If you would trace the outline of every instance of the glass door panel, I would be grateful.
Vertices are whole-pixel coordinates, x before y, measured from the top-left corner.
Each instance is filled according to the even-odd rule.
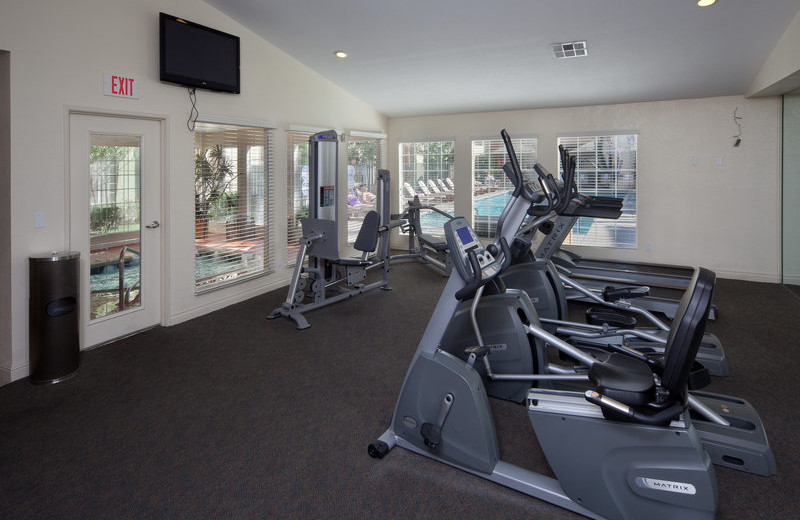
[[[94,320],[141,305],[140,259],[141,255],[141,152],[140,137],[92,134],[90,138],[89,225],[90,247],[90,319]]]
[[[782,273],[783,283],[800,296],[800,205],[798,201],[800,197],[800,89],[783,96],[782,191]]]

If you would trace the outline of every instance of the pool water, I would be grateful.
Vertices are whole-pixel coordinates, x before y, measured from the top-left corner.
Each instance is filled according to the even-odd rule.
[[[110,291],[119,289],[119,268],[117,263],[94,265],[90,267],[90,291]],[[124,281],[125,287],[129,287],[136,283],[140,278],[140,265],[138,256],[132,258],[126,259],[125,264]]]
[[[474,201],[473,206],[474,215],[478,216],[499,217],[503,209],[511,198],[512,192],[510,191],[505,191],[477,199]]]
[[[474,214],[473,221],[479,234],[487,235],[487,226],[491,226],[491,232],[493,235],[494,223],[500,215],[511,196],[512,191],[504,191],[493,194],[483,196],[474,200],[473,207]],[[420,213],[420,222],[424,233],[439,236],[443,236],[443,226],[448,219],[442,215],[432,211],[424,211]],[[453,211],[449,208],[441,208],[446,211]]]
[[[90,266],[90,291],[115,291],[119,289],[119,271],[117,263]],[[240,268],[241,262],[228,262],[221,265],[210,258],[199,256],[195,259],[195,279],[203,279],[219,275]],[[138,256],[125,261],[124,282],[125,288],[130,287],[140,281],[140,264]]]

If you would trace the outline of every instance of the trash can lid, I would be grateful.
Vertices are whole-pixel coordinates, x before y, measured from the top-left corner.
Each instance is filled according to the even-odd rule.
[[[77,251],[51,251],[53,252],[33,255],[28,258],[32,262],[55,262],[68,260],[78,258],[81,254]]]

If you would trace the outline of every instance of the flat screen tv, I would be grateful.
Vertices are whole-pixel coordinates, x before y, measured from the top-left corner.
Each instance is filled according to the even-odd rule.
[[[160,80],[166,82],[197,88],[234,93],[240,93],[240,41],[239,37],[208,27],[160,12]]]

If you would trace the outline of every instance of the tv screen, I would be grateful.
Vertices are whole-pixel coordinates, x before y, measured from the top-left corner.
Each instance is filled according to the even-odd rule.
[[[160,12],[160,80],[186,86],[233,93],[240,93],[240,80],[239,59],[240,41],[239,37]]]

